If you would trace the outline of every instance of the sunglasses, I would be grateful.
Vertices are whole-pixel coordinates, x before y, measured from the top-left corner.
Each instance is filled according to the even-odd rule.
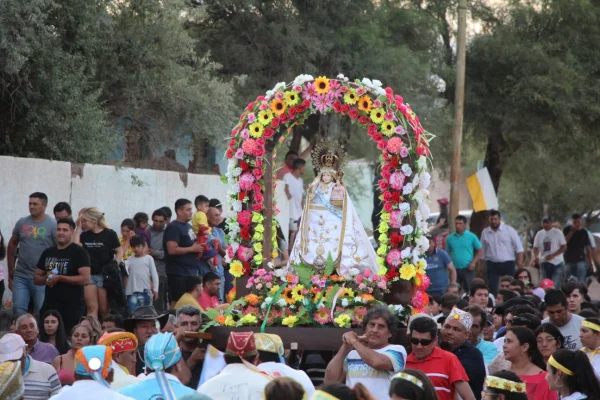
[[[421,344],[422,346],[426,346],[431,344],[433,341],[433,339],[426,339],[410,338],[410,342],[414,345],[417,346],[415,345]]]

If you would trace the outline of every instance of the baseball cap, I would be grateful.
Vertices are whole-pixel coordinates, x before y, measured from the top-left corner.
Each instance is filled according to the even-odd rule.
[[[546,289],[553,288],[554,286],[553,280],[546,278],[541,281],[540,286],[542,289]]]
[[[23,356],[26,344],[20,335],[11,333],[7,333],[0,340],[0,362],[13,361],[20,360]]]
[[[489,326],[493,326],[494,324],[494,317],[492,313],[488,312],[487,315],[487,323]]]

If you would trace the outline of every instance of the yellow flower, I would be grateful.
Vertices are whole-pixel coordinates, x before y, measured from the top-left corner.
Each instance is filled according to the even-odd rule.
[[[330,84],[329,79],[328,80],[325,76],[321,76],[316,79],[315,78],[314,85],[315,91],[320,94],[325,94],[329,92],[330,88]]]
[[[280,286],[278,285],[274,285],[270,290],[270,294],[274,294],[273,295],[280,289]]]
[[[285,103],[281,100],[277,99],[274,99],[271,103],[271,110],[274,114],[279,115],[283,114],[287,108]]]
[[[262,214],[257,212],[253,212],[252,215],[252,222],[257,223],[263,222],[264,218]]]
[[[289,287],[286,287],[283,291],[281,295],[286,301],[289,304],[293,304],[295,301],[292,291]]]
[[[400,278],[404,280],[409,280],[413,278],[415,276],[416,272],[415,266],[411,264],[403,264],[399,271],[400,273]]]
[[[379,235],[379,242],[383,244],[387,244],[389,243],[389,239],[387,235],[383,233]]]
[[[262,137],[264,127],[259,123],[257,122],[254,123],[252,123],[249,128],[250,134],[253,138],[258,138]]]
[[[294,316],[290,316],[288,317],[287,317],[282,320],[282,324],[291,328],[292,327],[298,322],[298,317]]]
[[[257,231],[258,232],[255,232],[252,238],[253,241],[262,241],[264,239],[263,234]]]
[[[357,102],[358,98],[355,90],[353,89],[349,89],[344,96],[344,102],[348,104],[354,104]]]
[[[255,227],[255,231],[258,232],[263,233],[264,231],[264,226],[261,224],[260,224]]]
[[[344,288],[341,294],[341,297],[347,296],[352,298],[355,297],[354,292],[352,289],[348,288]]]
[[[299,302],[303,300],[304,300],[304,296],[302,292],[303,292],[304,286],[300,284],[298,285],[292,289],[291,293],[292,297],[294,300]]]
[[[267,110],[263,110],[258,113],[258,120],[261,124],[265,126],[269,124],[273,118],[273,114],[271,111]]]
[[[237,325],[239,326],[244,325],[251,325],[257,322],[257,317],[252,314],[246,314],[239,320]]]
[[[379,230],[381,233],[385,233],[389,230],[389,226],[387,222],[383,221],[382,221],[379,226]]]
[[[253,245],[253,249],[258,253],[262,252],[263,249],[262,244],[263,243],[256,243]]]
[[[416,264],[417,268],[422,269],[424,269],[425,268],[427,264],[425,259],[419,259]]]
[[[382,257],[378,256],[376,260],[377,263],[380,267],[384,267],[385,265],[385,259]]]
[[[300,99],[298,93],[294,91],[286,91],[285,94],[285,104],[288,106],[292,106],[297,105]]]
[[[275,250],[273,250],[272,253],[272,255],[271,255],[273,259],[277,258],[279,255],[279,253]]]
[[[321,291],[322,292],[318,292],[315,294],[314,303],[315,304],[317,304],[320,300],[322,296],[323,292]]]
[[[231,275],[237,278],[242,276],[243,274],[243,266],[241,262],[237,260],[234,260],[230,265],[230,271]]]
[[[372,101],[368,95],[364,95],[359,99],[358,104],[358,109],[367,113],[371,112],[372,106]]]
[[[228,315],[225,320],[225,326],[235,326],[235,322],[232,316],[230,315]]]
[[[386,245],[382,243],[377,250],[377,255],[383,256],[387,254],[387,247]]]
[[[390,222],[391,215],[392,214],[388,213],[385,212],[381,214],[381,220],[385,222]]]
[[[261,253],[257,253],[253,258],[254,261],[256,265],[261,265],[263,261],[263,258]]]
[[[383,109],[379,108],[376,108],[371,111],[370,116],[372,120],[374,123],[379,124],[384,121],[384,119],[385,113]]]
[[[395,130],[396,126],[392,121],[384,121],[381,125],[381,133],[389,137],[393,135]]]
[[[351,326],[350,325],[351,319],[351,317],[345,314],[340,314],[339,316],[334,319],[335,324],[342,328]]]
[[[386,267],[382,266],[381,266],[378,272],[378,275],[382,276],[386,274],[388,270],[387,269]]]

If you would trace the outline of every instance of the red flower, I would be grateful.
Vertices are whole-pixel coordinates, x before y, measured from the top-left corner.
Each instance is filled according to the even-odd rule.
[[[390,171],[388,170],[383,170],[382,168],[382,173],[381,171],[382,176],[384,179],[388,179],[388,181],[391,175]]]
[[[255,167],[258,168],[262,168],[262,163],[263,165],[262,159],[259,159],[255,160]]]
[[[254,201],[257,203],[263,203],[264,201],[263,195],[261,193],[257,192],[254,195]]]
[[[265,128],[263,131],[263,136],[265,139],[269,139],[274,136],[275,131],[273,129],[269,128]]]
[[[383,191],[387,190],[389,186],[389,182],[387,180],[383,180],[383,179],[378,181],[379,188]]]
[[[418,145],[416,149],[416,153],[420,156],[426,155],[428,154],[428,150],[425,146],[421,145]]]
[[[257,192],[261,192],[262,190],[262,185],[261,187],[260,183],[254,182],[252,186],[252,190],[256,193]]]
[[[385,278],[388,280],[386,281],[391,281],[395,278],[399,276],[398,270],[394,268],[392,268],[386,273]]]
[[[254,108],[255,102],[252,102],[248,104],[246,108],[249,112],[250,111]]]
[[[368,132],[371,136],[372,135],[377,132],[377,125],[375,124],[370,124],[368,127]]]
[[[392,200],[392,194],[388,191],[387,191],[383,193],[383,200],[388,202]]]
[[[257,96],[256,101],[260,101],[265,100],[265,97],[261,95],[259,96]]]
[[[403,242],[404,239],[402,235],[401,235],[397,232],[395,232],[391,234],[390,238],[390,242],[392,246],[396,247],[400,247],[400,246]]]
[[[256,139],[256,142],[259,147],[260,146],[264,146],[265,144],[265,142],[264,138],[260,137],[262,138]]]
[[[359,123],[363,125],[366,125],[371,121],[370,118],[369,118],[365,116],[361,116],[358,120]]]
[[[397,158],[398,157],[395,157],[391,159],[389,164],[391,169],[392,168],[394,169],[398,168],[399,162]]]
[[[377,132],[375,132],[372,136],[372,137],[375,142],[379,142],[379,141],[383,140],[383,137],[381,133]]]
[[[290,119],[295,119],[297,111],[298,110],[294,107],[291,107],[288,111],[288,115]]]
[[[354,120],[358,118],[359,114],[359,110],[353,107],[349,111],[349,117]]]
[[[393,206],[391,202],[385,202],[383,208],[385,212],[390,213],[393,211]]]
[[[232,149],[228,149],[226,152],[226,155],[227,159],[231,159],[232,158],[234,153]]]
[[[244,171],[248,171],[249,167],[248,163],[246,161],[240,160],[239,165],[240,168]]]
[[[243,263],[243,274],[245,275],[249,275],[251,271],[251,267],[249,263]]]
[[[305,100],[301,103],[304,108],[307,109],[309,108],[311,104],[309,100]]]
[[[256,203],[252,205],[252,207],[253,211],[258,212],[262,211],[263,207],[263,205],[262,204],[258,204]]]
[[[386,94],[392,94],[393,96],[393,89],[389,87],[386,87],[385,90]]]
[[[248,226],[241,228],[240,232],[240,236],[245,240],[250,240],[250,227]]]
[[[344,114],[344,115],[348,113],[350,109],[350,105],[348,104],[344,104],[342,107],[342,114]]]
[[[295,108],[297,113],[303,113],[305,111],[305,107],[301,105],[298,105],[293,108]]]
[[[280,120],[279,117],[274,117],[271,121],[270,126],[272,129],[276,129],[279,125],[280,124]],[[263,133],[264,135],[264,130]]]
[[[236,128],[232,130],[231,133],[231,137],[233,137],[237,136],[238,132],[238,129]]]
[[[258,146],[255,152],[255,156],[258,157],[263,157],[265,153],[265,148],[262,146]]]
[[[395,98],[397,107],[400,107],[404,102],[402,96],[399,95],[395,95]]]
[[[288,120],[288,118],[287,114],[282,114],[279,116],[280,122],[281,124],[285,124]]]
[[[254,169],[253,171],[252,169],[252,173],[257,180],[259,180],[262,176],[262,170],[258,169]]]
[[[343,108],[343,106],[341,102],[339,101],[335,101],[333,104],[333,108],[336,113],[341,113]]]
[[[377,145],[378,149],[383,150],[385,150],[387,147],[387,141],[385,140],[381,140],[377,142]]]
[[[245,198],[247,194],[247,192],[243,191],[238,194],[238,199],[239,201],[243,201]]]
[[[400,193],[399,191],[395,191],[393,192],[392,193],[392,203],[399,203],[400,201]]]

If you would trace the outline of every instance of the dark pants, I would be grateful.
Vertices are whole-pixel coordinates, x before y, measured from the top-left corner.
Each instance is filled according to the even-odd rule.
[[[181,296],[185,293],[186,281],[187,277],[179,275],[168,274],[168,279],[169,301],[172,302],[177,302]]]
[[[156,310],[159,314],[167,312],[169,310],[168,295],[168,280],[167,276],[159,275],[159,292],[158,299],[153,302],[154,306]]]
[[[495,296],[497,295],[500,277],[506,275],[514,276],[516,265],[515,261],[498,262],[486,261],[486,265],[488,280],[488,286],[491,293]]]
[[[470,270],[467,268],[462,268],[460,269],[456,269],[457,277],[457,283],[459,283],[465,292],[465,293],[469,293],[471,281],[474,279],[474,272]]]

